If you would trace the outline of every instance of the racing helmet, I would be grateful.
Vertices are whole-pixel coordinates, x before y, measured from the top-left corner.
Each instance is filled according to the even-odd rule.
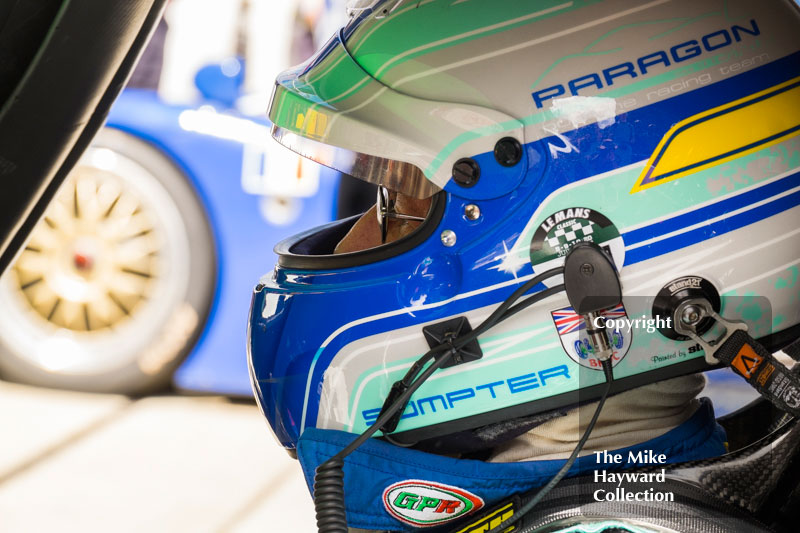
[[[791,1],[698,0],[691,2],[614,0],[600,3],[589,1],[378,0],[352,3],[350,21],[305,63],[278,76],[269,111],[274,138],[293,151],[361,179],[411,197],[431,199],[426,219],[413,232],[396,241],[343,255],[332,252],[358,217],[340,220],[284,240],[275,247],[279,263],[254,289],[248,333],[248,363],[257,400],[281,445],[293,450],[306,427],[362,432],[375,420],[393,386],[432,345],[480,323],[523,283],[558,266],[577,243],[594,242],[614,260],[623,288],[622,304],[604,311],[605,318],[646,327],[615,327],[611,333],[616,391],[711,368],[701,346],[663,323],[676,299],[701,295],[725,318],[747,322],[753,335],[773,344],[797,334],[800,321],[800,13]],[[480,335],[464,363],[436,371],[411,397],[392,436],[393,442],[440,444],[448,438],[597,398],[604,377],[582,322],[562,292],[525,309]],[[560,275],[534,286],[533,293],[560,286]]]

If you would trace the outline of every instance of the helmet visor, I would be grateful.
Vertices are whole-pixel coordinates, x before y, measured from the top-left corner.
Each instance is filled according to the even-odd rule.
[[[415,198],[426,198],[441,190],[426,177],[420,168],[413,164],[357,152],[323,143],[298,134],[273,124],[272,136],[283,145],[302,156],[339,171],[370,183],[383,186],[387,188]]]

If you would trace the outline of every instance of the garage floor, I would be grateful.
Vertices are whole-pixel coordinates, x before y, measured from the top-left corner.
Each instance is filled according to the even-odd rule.
[[[96,532],[303,532],[315,530],[313,507],[298,466],[275,442],[254,403],[236,403],[217,397],[160,396],[133,401],[125,397],[56,391],[0,382],[0,531],[5,533],[54,531],[91,533]]]

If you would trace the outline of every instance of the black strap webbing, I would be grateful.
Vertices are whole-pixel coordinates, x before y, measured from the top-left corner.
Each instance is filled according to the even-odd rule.
[[[794,416],[800,417],[800,378],[776,360],[770,352],[744,331],[737,330],[715,351],[714,356],[742,377],[764,397],[778,408]]]

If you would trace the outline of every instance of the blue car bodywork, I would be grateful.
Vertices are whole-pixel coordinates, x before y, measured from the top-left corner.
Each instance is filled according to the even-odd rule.
[[[251,396],[245,351],[245,338],[253,281],[263,274],[265,266],[275,264],[276,257],[272,250],[274,244],[283,238],[334,219],[339,174],[326,168],[320,172],[318,193],[312,196],[298,199],[301,203],[300,214],[290,224],[278,225],[268,222],[261,214],[260,197],[246,192],[242,187],[242,169],[248,143],[232,132],[204,131],[186,128],[185,112],[196,112],[197,107],[169,105],[161,101],[154,91],[127,89],[121,95],[110,112],[106,126],[118,129],[135,136],[157,148],[180,168],[193,185],[204,207],[213,232],[216,261],[216,287],[202,287],[197,290],[214,290],[214,299],[202,333],[186,359],[173,376],[173,384],[180,390]],[[269,124],[266,118],[246,117],[234,111],[226,111],[219,114],[230,119],[225,122],[233,128],[240,126],[242,130],[268,132]],[[218,113],[207,107],[208,113]]]

